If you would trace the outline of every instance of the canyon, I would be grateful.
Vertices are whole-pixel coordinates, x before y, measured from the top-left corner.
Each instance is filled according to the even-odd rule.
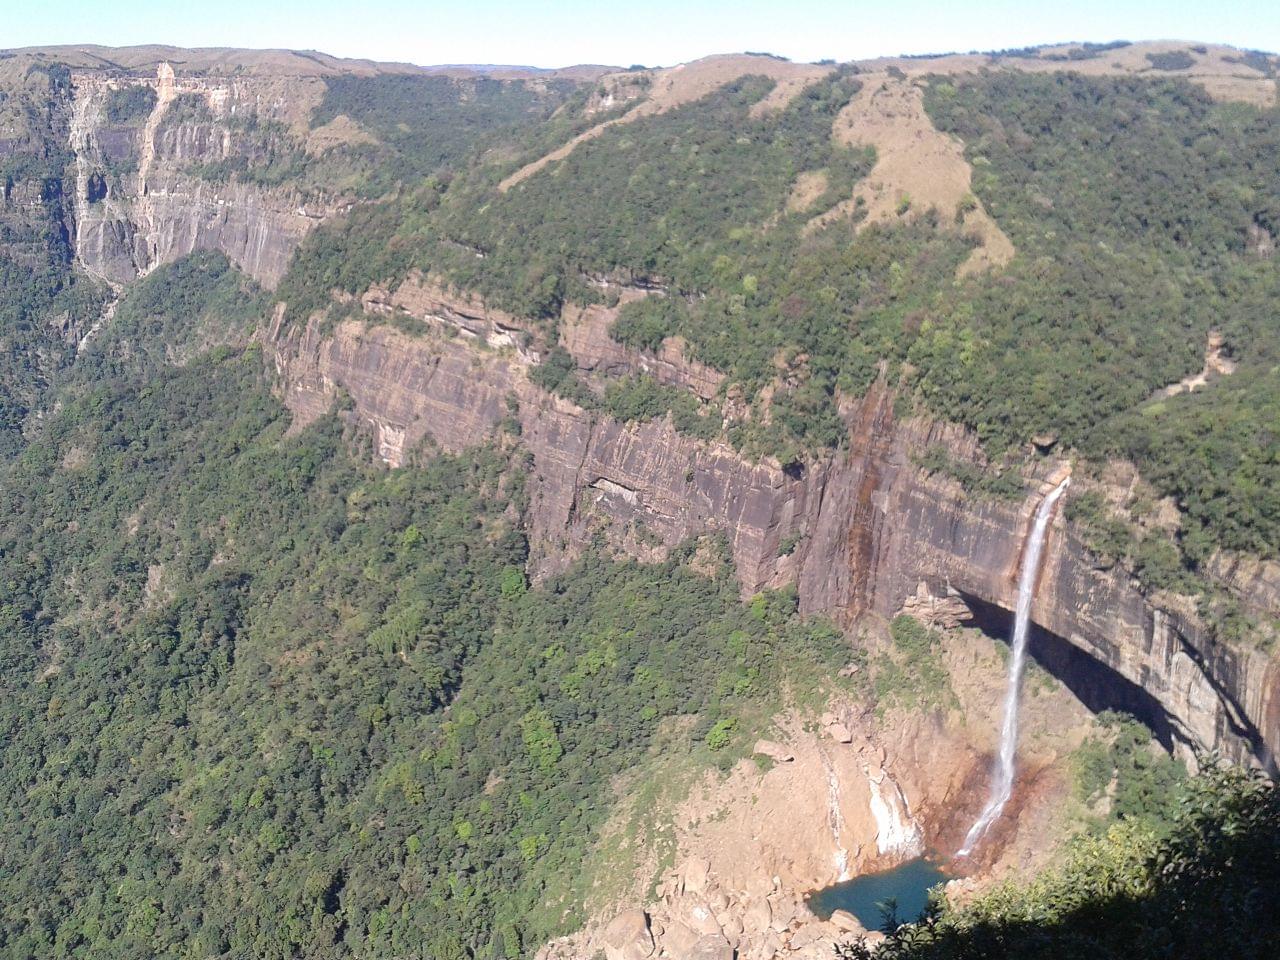
[[[562,569],[598,534],[624,553],[655,560],[689,538],[712,534],[728,539],[744,597],[768,586],[796,583],[803,612],[830,614],[847,627],[866,614],[889,618],[919,597],[964,603],[997,633],[1007,630],[1018,564],[1009,547],[1025,538],[1033,496],[1017,503],[968,496],[958,484],[916,465],[923,451],[940,446],[957,461],[984,466],[977,440],[951,424],[895,412],[895,387],[882,377],[864,397],[842,402],[849,438],[840,452],[796,468],[745,459],[724,443],[692,440],[664,420],[626,424],[578,407],[535,386],[527,376],[546,350],[532,324],[419,276],[390,289],[371,288],[360,303],[365,316],[328,330],[319,318],[287,329],[280,310],[265,337],[284,399],[303,425],[328,410],[340,394],[351,398],[352,416],[371,430],[379,457],[397,467],[424,443],[451,453],[493,440],[512,416],[531,459],[532,572],[537,578]],[[319,223],[350,208],[353,197],[293,187],[210,182],[190,172],[193,165],[222,161],[247,147],[240,134],[248,118],[301,135],[323,88],[319,76],[237,75],[179,76],[164,62],[153,78],[75,71],[67,137],[75,158],[74,255],[87,271],[119,287],[194,249],[216,249],[269,288],[277,283],[298,243]],[[1269,766],[1280,737],[1280,671],[1266,651],[1217,643],[1194,607],[1176,596],[1147,596],[1122,568],[1101,568],[1076,532],[1059,518],[1050,533],[1034,618],[1033,654],[1075,683],[1088,702],[1134,709],[1183,754],[1211,749]],[[711,402],[722,380],[715,370],[686,359],[678,339],[654,353],[623,348],[607,334],[617,308],[565,307],[563,341],[583,375],[596,378],[642,372]],[[1280,569],[1223,555],[1213,565],[1253,614],[1276,616]],[[111,125],[104,116],[107,94],[126,85],[155,90],[155,102],[140,126]],[[713,58],[707,81],[693,67],[672,75],[673,90],[712,88],[754,64]],[[1047,455],[1030,467],[1028,491],[1045,493],[1063,465]],[[596,278],[626,300],[661,293],[640,278]],[[395,313],[427,324],[428,336],[412,336],[382,322]],[[98,197],[91,183],[114,163],[133,168]],[[862,136],[882,136],[891,118],[877,118]],[[1243,84],[1245,69],[1217,61]],[[971,66],[931,61],[930,70]],[[660,96],[649,110],[669,108]]]
[[[600,536],[621,554],[656,561],[693,537],[723,537],[731,550],[743,596],[794,583],[804,613],[830,615],[852,632],[906,611],[927,623],[979,625],[998,638],[1011,635],[1021,555],[1038,505],[1061,483],[1070,464],[1047,456],[1027,475],[1027,497],[1016,502],[974,497],[949,477],[929,474],[917,464],[922,452],[942,445],[953,459],[985,467],[976,439],[955,425],[895,413],[895,390],[885,379],[842,411],[850,431],[846,450],[798,470],[745,459],[727,446],[682,436],[668,419],[627,425],[543,391],[528,379],[540,356],[532,325],[416,278],[394,291],[374,290],[363,301],[364,317],[325,331],[319,318],[290,332],[280,317],[265,337],[281,393],[301,426],[345,400],[349,417],[370,432],[377,455],[393,466],[411,462],[417,450],[455,452],[503,437],[513,421],[530,462],[531,571],[536,578],[555,574]],[[646,899],[647,876],[593,910],[598,923],[542,952],[550,960],[605,953],[612,957],[703,956],[736,946],[739,956],[825,956],[831,942],[861,928],[815,920],[803,905],[803,893],[902,859],[876,819],[875,769],[888,771],[928,849],[955,851],[983,802],[999,720],[1001,666],[988,663],[983,697],[966,698],[959,720],[935,714],[886,721],[846,710],[834,734],[806,735],[794,719],[781,718],[784,762],[762,777],[748,761],[730,779],[706,784],[676,843],[680,867],[659,881],[655,900]],[[1101,565],[1059,510],[1049,527],[1031,619],[1030,654],[1069,689],[1035,720],[1018,753],[1030,770],[1016,782],[1014,807],[974,866],[987,878],[1041,863],[1062,801],[1068,749],[1044,750],[1045,732],[1076,712],[1064,729],[1075,744],[1084,736],[1086,710],[1124,709],[1145,720],[1163,743],[1192,765],[1207,751],[1269,768],[1280,733],[1280,672],[1268,651],[1217,641],[1193,605],[1174,595],[1148,595],[1122,567]],[[582,374],[641,370],[696,392],[706,392],[706,371],[683,361],[678,341],[653,354],[621,347],[607,337],[607,311],[596,310],[594,334],[565,338]],[[428,327],[426,335],[407,335],[386,322],[391,313],[410,315]],[[1279,583],[1274,565],[1246,565],[1257,584]],[[1265,590],[1241,590],[1262,614],[1274,614]],[[973,643],[948,634],[953,657],[974,656]],[[724,808],[729,827],[705,823],[707,810]],[[1080,478],[1083,490],[1107,486],[1102,480]],[[816,834],[792,837],[782,822]],[[973,676],[970,663],[951,674]]]
[[[324,306],[300,317],[279,290],[297,251],[318,227],[370,203],[335,166],[305,180],[225,174],[268,157],[282,145],[309,157],[377,139],[345,115],[312,129],[328,76],[412,73],[414,68],[265,53],[253,58],[144,49],[109,61],[86,49],[72,59],[67,97],[51,111],[50,130],[69,152],[60,222],[77,268],[107,291],[100,328],[132,284],[194,251],[218,251],[265,290],[271,313],[244,341],[259,352],[295,434],[335,412],[389,471],[493,446],[523,465],[522,501],[508,511],[528,532],[528,579],[545,583],[600,544],[615,556],[660,563],[678,551],[726,550],[743,600],[767,590],[793,590],[802,616],[830,618],[861,649],[886,656],[890,622],[905,613],[940,634],[954,702],[876,708],[850,694],[835,694],[817,710],[789,702],[761,722],[754,751],[725,770],[697,770],[645,809],[639,781],[675,777],[654,748],[645,767],[622,779],[590,872],[613,880],[593,892],[585,929],[541,947],[542,960],[604,955],[609,959],[825,957],[841,936],[867,932],[844,916],[820,922],[805,907],[805,894],[853,875],[886,868],[927,851],[954,854],[983,805],[997,734],[1004,668],[999,642],[1010,638],[1037,507],[1063,494],[1031,559],[1028,652],[1052,679],[1031,685],[1010,809],[974,855],[981,883],[1037,867],[1072,829],[1062,812],[1073,756],[1102,710],[1131,712],[1192,769],[1210,753],[1275,774],[1280,743],[1280,660],[1265,642],[1229,642],[1195,598],[1145,586],[1129,568],[1100,556],[1069,508],[1089,495],[1119,512],[1139,495],[1141,480],[1129,463],[1079,465],[1047,435],[1016,451],[1016,497],[968,489],[956,476],[995,469],[976,433],[916,407],[888,362],[862,395],[836,394],[843,435],[833,449],[784,462],[678,430],[675,415],[623,422],[599,403],[613,381],[641,376],[688,396],[706,421],[725,430],[756,415],[725,376],[674,335],[650,350],[623,345],[611,333],[623,307],[650,298],[692,296],[636,269],[578,277],[602,302],[560,304],[554,317],[521,317],[423,270],[350,292],[325,291]],[[973,198],[963,143],[936,129],[923,108],[925,74],[1077,69],[1094,76],[1146,74],[1171,45],[1145,44],[1087,59],[957,56],[864,63],[862,92],[840,111],[832,134],[844,144],[875,146],[878,161],[852,195],[815,219],[813,229],[847,221],[851,235],[923,215],[910,201],[928,202],[939,230],[973,241],[957,275],[997,274],[1017,253],[993,213]],[[503,195],[555,171],[572,150],[636,119],[662,114],[748,74],[766,74],[778,84],[753,110],[779,110],[825,70],[757,56],[728,56],[636,76],[589,68],[564,74],[597,82],[590,113],[629,109],[587,125],[493,184]],[[1280,564],[1218,549],[1205,564],[1206,578],[1270,636],[1280,616]],[[1216,99],[1272,104],[1276,83],[1223,48],[1204,47],[1187,76]],[[1206,348],[1204,373],[1166,388],[1166,398],[1195,391],[1237,369],[1216,330]],[[538,372],[561,350],[587,393],[580,403],[539,384]],[[7,187],[0,215],[25,216],[49,199]],[[112,104],[127,92],[144,91],[146,110],[112,120]],[[0,158],[31,146],[0,129]],[[800,173],[793,196],[816,192],[812,173]],[[925,461],[940,452],[957,471],[930,470]],[[947,892],[963,899],[976,885],[961,878]],[[90,329],[66,337],[83,347]]]

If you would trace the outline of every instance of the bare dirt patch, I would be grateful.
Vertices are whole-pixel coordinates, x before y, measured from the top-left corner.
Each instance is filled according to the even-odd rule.
[[[1275,106],[1277,102],[1277,81],[1266,78],[1255,78],[1232,76],[1201,76],[1193,78],[1214,99],[1226,102],[1242,102],[1265,109]]]
[[[355,146],[363,144],[375,144],[379,141],[346,114],[340,114],[331,121],[310,131],[305,144],[306,152],[310,155],[319,155],[340,146]]]
[[[750,116],[757,118],[785,109],[805,87],[824,76],[831,74],[831,66],[809,65],[792,65],[807,68],[799,70],[794,74],[777,78],[777,84],[771,92],[752,107],[749,112]]]
[[[934,207],[945,225],[954,225],[980,242],[960,271],[964,274],[1006,264],[1015,253],[1011,242],[971,192],[971,169],[965,159],[960,141],[937,130],[924,109],[922,86],[886,73],[863,76],[863,88],[835,119],[833,134],[839,142],[852,146],[873,145],[878,161],[868,176],[858,183],[852,197],[811,222],[815,228],[848,216],[860,206],[867,212],[860,226],[916,216]]]
[[[1169,397],[1186,392],[1193,392],[1204,387],[1213,380],[1233,374],[1237,366],[1236,361],[1224,352],[1225,341],[1220,331],[1211,330],[1207,338],[1202,369],[1158,391],[1158,396]]]
[[[786,204],[788,212],[802,212],[810,208],[826,191],[828,187],[828,177],[826,171],[822,170],[802,172],[797,178]]]
[[[82,469],[91,462],[92,455],[89,449],[79,444],[74,444],[66,450],[61,462],[61,466],[64,470],[73,471]]]

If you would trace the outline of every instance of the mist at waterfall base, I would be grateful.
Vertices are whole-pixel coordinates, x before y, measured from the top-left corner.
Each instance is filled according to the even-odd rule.
[[[1055,504],[1065,491],[1070,481],[1069,477],[1061,482],[1042,502],[1036,512],[1033,527],[1024,550],[1019,578],[1015,624],[1004,705],[999,754],[994,772],[990,797],[985,807],[969,831],[957,856],[964,857],[970,854],[974,846],[999,817],[1012,792],[1018,731],[1018,712],[1021,680],[1025,665],[1031,611],[1045,537]]]
[[[879,929],[884,919],[886,910],[892,907],[899,923],[913,922],[919,919],[927,904],[929,890],[949,878],[935,862],[919,856],[888,870],[859,876],[818,891],[809,897],[808,904],[813,913],[823,920],[829,919],[834,911],[843,910],[852,914],[869,930]]]

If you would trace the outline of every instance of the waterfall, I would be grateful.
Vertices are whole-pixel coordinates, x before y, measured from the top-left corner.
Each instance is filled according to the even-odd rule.
[[[849,853],[842,843],[842,835],[844,824],[843,816],[840,807],[840,794],[838,778],[834,766],[824,751],[819,750],[826,771],[828,782],[828,796],[829,822],[833,838],[834,850],[833,860],[837,875],[837,882],[842,882],[849,879]]]
[[[1024,668],[1032,605],[1045,536],[1054,506],[1066,489],[1070,481],[1068,476],[1042,502],[1036,512],[1033,527],[1025,547],[1021,565],[1015,616],[1015,626],[1009,663],[1007,688],[1004,702],[999,755],[993,778],[990,798],[979,817],[968,832],[958,856],[967,856],[975,844],[999,816],[1011,795],[1015,768],[1015,756],[1018,728],[1018,709],[1020,682]]]
[[[921,830],[911,814],[906,799],[897,783],[882,769],[874,774],[867,768],[866,773],[870,790],[870,809],[877,826],[877,849],[880,854],[896,853],[908,857],[921,854]]]

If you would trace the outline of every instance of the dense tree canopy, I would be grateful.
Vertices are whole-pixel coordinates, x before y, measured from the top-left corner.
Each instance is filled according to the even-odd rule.
[[[651,350],[672,334],[684,336],[693,356],[724,372],[754,401],[757,416],[728,435],[743,450],[794,459],[840,444],[845,430],[836,412],[837,391],[860,395],[885,362],[901,373],[904,398],[973,428],[995,456],[1042,434],[1093,457],[1131,457],[1163,492],[1176,496],[1189,518],[1181,562],[1193,569],[1214,545],[1274,556],[1280,539],[1275,433],[1277,261],[1260,252],[1280,231],[1280,129],[1275,110],[1218,102],[1187,81],[1003,72],[930,80],[924,102],[935,124],[964,141],[976,195],[1014,241],[1018,256],[995,274],[955,280],[968,245],[928,211],[851,235],[846,224],[813,231],[808,220],[843,197],[870,168],[872,152],[833,145],[830,123],[860,84],[858,76],[835,70],[778,113],[751,112],[771,83],[750,76],[676,109],[612,127],[504,194],[493,189],[509,165],[488,163],[357,213],[307,241],[282,288],[296,318],[325,305],[331,287],[355,293],[375,281],[427,269],[509,310],[545,320],[552,339],[562,303],[600,299],[588,277],[611,274],[657,277],[672,292],[626,305],[613,331],[622,342]],[[1198,370],[1211,329],[1221,333],[1241,372],[1194,395],[1148,404],[1159,390]],[[801,211],[787,203],[797,176],[820,171],[830,187]],[[1215,419],[1226,427],[1207,436],[1203,427]]]
[[[577,870],[607,814],[612,778],[638,760],[659,728],[686,717],[675,743],[704,756],[744,749],[730,722],[745,705],[775,696],[785,678],[831,674],[849,656],[845,639],[820,621],[799,622],[793,594],[768,595],[744,607],[726,560],[695,574],[685,552],[656,567],[592,556],[562,578],[531,588],[524,574],[522,458],[498,448],[394,472],[376,467],[335,417],[287,437],[288,415],[270,395],[261,356],[224,345],[170,367],[162,350],[126,349],[136,339],[162,330],[195,344],[249,319],[255,295],[220,259],[200,256],[159,272],[133,290],[84,362],[85,382],[66,385],[66,401],[39,438],[0,470],[0,839],[0,950],[11,956],[513,957],[576,923],[590,879]],[[170,310],[180,310],[191,326],[173,331]]]

